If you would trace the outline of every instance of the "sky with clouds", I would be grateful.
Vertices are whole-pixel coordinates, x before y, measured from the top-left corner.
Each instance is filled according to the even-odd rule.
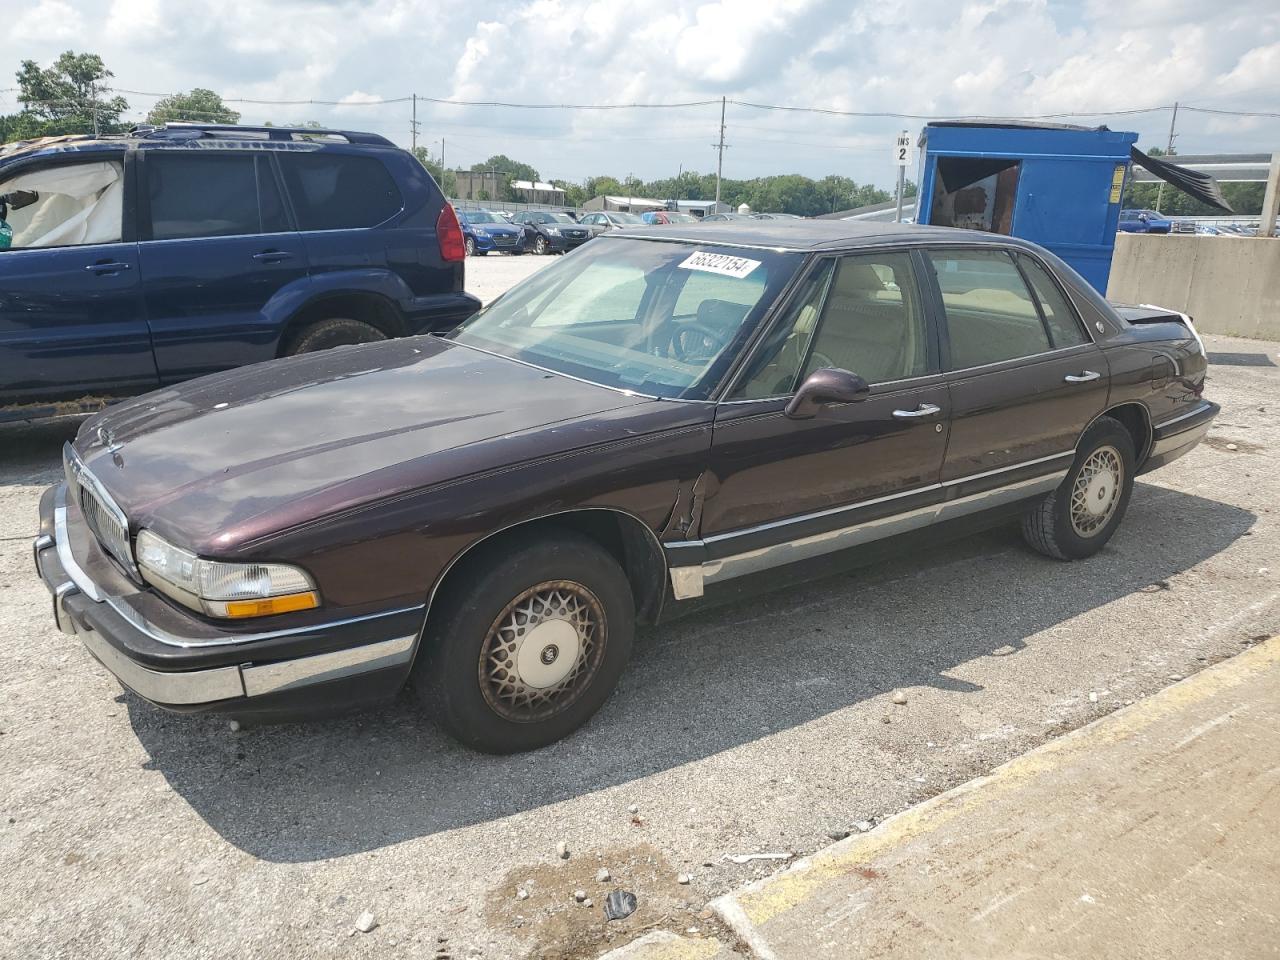
[[[1023,116],[1152,107],[1171,104],[1280,113],[1280,3],[1275,0],[980,0],[646,0],[645,4],[597,0],[491,0],[483,4],[409,0],[13,0],[0,61],[0,112],[18,109],[9,79],[24,58],[47,64],[65,49],[98,52],[113,72],[115,89],[159,94],[199,86],[243,100],[344,100],[341,106],[232,104],[247,122],[316,122],[378,132],[408,146],[411,105],[372,103],[413,93],[438,99],[550,104],[673,103],[728,98],[756,103],[935,116]],[[532,110],[419,102],[420,141],[438,155],[444,137],[447,164],[467,166],[498,152],[532,163],[545,178],[577,180],[599,173],[653,179],[684,169],[714,171],[719,104],[672,109]],[[724,176],[742,178],[776,173],[841,174],[887,186],[895,176],[890,147],[898,129],[918,131],[923,121],[769,111],[729,105]],[[1280,120],[1185,112],[1179,113],[1177,146],[1183,153],[1280,150]],[[1170,120],[1168,111],[1076,119],[1140,132],[1142,146],[1164,145]],[[126,92],[132,120],[143,117],[156,97]]]

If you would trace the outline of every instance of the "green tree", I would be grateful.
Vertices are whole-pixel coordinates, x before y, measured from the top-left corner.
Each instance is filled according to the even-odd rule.
[[[179,121],[183,120],[207,123],[238,124],[241,114],[227,107],[220,96],[212,90],[194,87],[189,93],[178,93],[158,100],[147,115],[147,123],[159,125],[169,121]]]
[[[106,67],[101,57],[95,54],[66,51],[49,68],[43,68],[33,60],[24,60],[16,74],[19,87],[18,99],[23,105],[27,126],[21,136],[48,136],[52,135],[120,132],[124,127],[120,118],[129,105],[124,97],[105,97],[107,82],[113,75]]]

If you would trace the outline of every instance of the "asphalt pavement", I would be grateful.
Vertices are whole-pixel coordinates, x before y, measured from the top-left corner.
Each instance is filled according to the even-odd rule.
[[[708,901],[920,802],[1235,653],[1280,623],[1280,470],[1280,345],[1206,337],[1215,355],[1207,393],[1224,407],[1206,444],[1170,467],[1140,479],[1121,531],[1101,554],[1085,563],[1061,564],[1025,550],[1014,530],[1001,529],[779,592],[756,596],[642,633],[620,687],[596,719],[566,741],[532,754],[498,759],[469,753],[435,730],[406,696],[386,708],[323,722],[232,731],[223,720],[165,714],[126,694],[74,641],[55,631],[46,593],[32,571],[29,544],[39,492],[59,475],[59,449],[76,424],[57,422],[0,430],[0,953],[27,958],[73,957],[590,957],[650,930],[727,937]],[[469,263],[468,285],[484,299],[552,258],[486,258]],[[640,906],[627,920],[604,921],[603,896],[616,887],[632,890]],[[375,917],[370,933],[354,930],[365,910]],[[725,855],[781,854],[734,864]]]

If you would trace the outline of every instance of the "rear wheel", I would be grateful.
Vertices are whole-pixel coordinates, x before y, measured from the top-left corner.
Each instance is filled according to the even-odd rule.
[[[368,323],[350,318],[329,318],[309,325],[294,335],[284,353],[290,355],[314,352],[334,347],[379,341],[387,338],[385,333]]]
[[[1136,460],[1132,438],[1124,426],[1110,417],[1102,417],[1085,433],[1071,469],[1058,488],[1024,515],[1022,523],[1023,537],[1033,549],[1057,559],[1082,559],[1099,551],[1111,538],[1122,519],[1132,492]]]
[[[563,737],[587,721],[609,697],[630,654],[634,629],[634,602],[628,579],[615,559],[596,542],[566,530],[550,538],[505,540],[473,558],[452,580],[457,592],[450,591],[429,618],[423,649],[414,668],[413,685],[421,701],[447,731],[464,744],[489,753],[511,753],[543,747]]]

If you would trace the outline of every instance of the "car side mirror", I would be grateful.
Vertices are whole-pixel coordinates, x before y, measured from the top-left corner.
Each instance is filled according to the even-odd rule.
[[[843,369],[829,367],[819,369],[808,376],[784,409],[785,415],[792,419],[812,419],[821,408],[829,404],[857,402],[866,398],[870,391],[870,385],[861,376]]]

